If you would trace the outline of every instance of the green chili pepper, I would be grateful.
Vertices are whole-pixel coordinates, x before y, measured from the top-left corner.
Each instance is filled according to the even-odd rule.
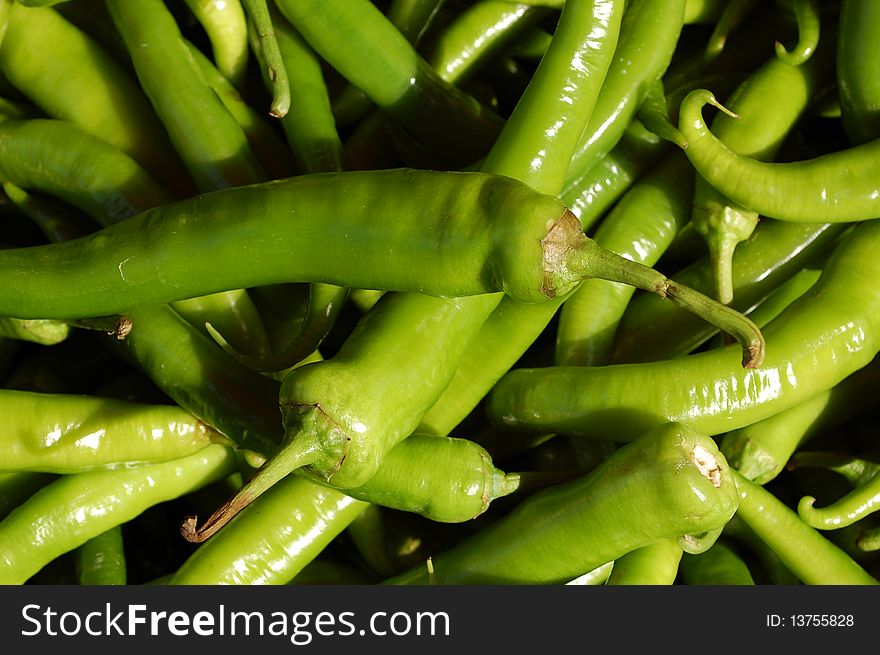
[[[188,195],[190,186],[188,176],[175,155],[167,134],[158,120],[143,92],[122,67],[94,40],[51,8],[29,8],[13,2],[7,28],[0,49],[0,68],[10,82],[50,116],[70,121],[91,134],[121,149],[153,175],[162,180],[175,195]],[[56,155],[64,150],[57,147]]]
[[[412,434],[392,449],[364,487],[340,487],[342,491],[353,497],[386,507],[415,513],[437,522],[461,522],[473,519],[485,512],[492,501],[516,491],[520,485],[520,473],[505,473],[494,466],[488,452],[476,443],[465,439]],[[436,468],[441,474],[433,476],[428,470]],[[448,484],[437,484],[445,478]]]
[[[240,0],[185,0],[188,7],[204,29],[209,39],[214,59],[219,70],[234,86],[239,87],[243,85],[248,63],[248,46],[246,21],[246,15]]]
[[[860,281],[872,278],[880,225],[866,220],[842,238],[815,285],[764,329],[768,355],[763,365],[752,369],[729,369],[736,353],[732,346],[677,359],[656,362],[595,367],[567,367],[523,368],[510,372],[492,390],[487,405],[490,420],[507,428],[586,435],[617,439],[666,421],[680,421],[709,434],[719,434],[743,427],[795,405],[836,384],[871,361],[880,348],[877,338],[880,313],[876,295],[866,294]],[[658,392],[632,394],[631,379],[639,379],[641,388]]]
[[[606,47],[599,50],[591,39],[602,40],[599,45],[617,43],[624,12],[620,2],[574,2],[564,8],[551,46],[529,84],[529,92],[522,96],[515,112],[511,115],[498,142],[483,164],[483,169],[521,179],[527,179],[532,187],[549,192],[558,192],[569,168],[569,158],[547,156],[560,148],[553,148],[549,141],[570,142],[572,128],[563,129],[566,124],[588,126],[611,64],[611,49]],[[568,74],[569,82],[562,96],[554,99],[558,106],[549,112],[544,101],[551,98],[564,72],[563,66],[573,70]],[[504,142],[516,138],[516,150],[532,155],[510,159],[505,150],[512,147]],[[577,71],[579,63],[587,60],[598,74],[592,74],[592,70]],[[594,25],[597,31],[586,39],[583,32],[586,25]]]
[[[262,166],[273,179],[292,175],[295,171],[295,166],[287,145],[279,136],[271,124],[264,120],[264,116],[244,100],[241,94],[233,85],[203,53],[190,42],[186,42],[194,58],[205,83],[215,92],[225,107],[244,132],[254,154]]]
[[[291,100],[290,83],[287,72],[275,35],[273,23],[266,0],[242,0],[246,12],[248,17],[249,37],[252,49],[259,54],[261,65],[265,66],[264,78],[268,81],[268,86],[272,96],[272,100],[269,112],[272,117],[280,118],[286,115],[290,107]]]
[[[139,214],[144,208],[167,204],[171,199],[167,192],[134,160],[119,149],[65,121],[50,119],[27,119],[0,122],[0,179],[25,189],[39,191],[59,198],[82,210],[103,225],[108,225]]]
[[[416,294],[386,294],[360,322],[333,359],[297,367],[285,377],[280,393],[282,413],[286,431],[284,444],[235,497],[206,520],[205,525],[188,538],[201,541],[220,528],[234,513],[291,471],[306,466],[339,488],[362,486],[375,473],[389,450],[413,432],[422,414],[431,406],[442,389],[442,384],[426,384],[425,380],[448,380],[467,341],[463,337],[485,318],[493,304],[491,296],[482,296],[486,309],[463,312],[456,302]],[[420,343],[419,355],[431,363],[425,368],[413,366],[414,352],[399,345],[413,339]],[[390,385],[406,391],[405,401],[390,405],[385,402]]]
[[[0,175],[27,187],[54,194],[82,208],[104,225],[116,222],[144,209],[169,202],[169,197],[136,163],[119,150],[65,122],[52,120],[10,121],[0,126],[0,135],[6,148],[0,148]],[[260,353],[266,339],[253,310],[248,311],[249,299],[243,291],[229,291],[208,297],[187,299],[175,305],[201,327],[207,319],[220,327],[243,351]],[[47,161],[55,161],[51,166],[27,156],[28,150],[35,148],[40,152],[46,151]],[[48,153],[56,151],[59,143],[68,145],[71,149],[66,157],[61,159]],[[66,216],[59,219],[45,218],[58,226],[60,221],[68,224],[70,219]],[[39,211],[52,211],[45,206]]]
[[[703,553],[696,555],[686,554],[682,557],[679,569],[682,582],[689,585],[754,585],[755,581],[747,564],[731,546],[723,541],[718,541]]]
[[[848,527],[879,509],[880,497],[880,476],[875,476],[859,485],[852,491],[836,501],[826,506],[819,508],[815,507],[816,498],[812,496],[803,496],[798,504],[798,513],[803,520],[813,527],[822,530],[833,530]]]
[[[339,0],[315,2],[276,0],[276,5],[316,51],[350,82],[364,91],[374,102],[418,140],[424,143],[427,149],[455,165],[469,165],[485,155],[497,135],[502,123],[501,119],[466,93],[446,82],[431,68],[387,18],[368,0]],[[336,47],[341,34],[345,34],[348,46],[344,49]]]
[[[818,87],[830,71],[824,60],[801,66],[794,66],[780,59],[773,58],[737,88],[725,104],[741,118],[734,120],[721,112],[712,123],[713,133],[729,148],[742,155],[765,161],[773,159],[780,145],[812,100]],[[733,298],[732,260],[734,249],[752,235],[759,220],[758,213],[730,202],[698,175],[694,194],[693,227],[707,241],[715,273],[715,295],[723,304],[729,304]],[[768,107],[766,97],[780,98]]]
[[[615,561],[610,575],[605,584],[610,586],[627,585],[672,585],[676,578],[683,553],[679,540],[675,538],[665,538],[626,553]]]
[[[502,290],[522,301],[535,302],[563,294],[584,277],[601,277],[652,290],[704,317],[742,341],[744,366],[754,366],[763,357],[761,335],[742,315],[670,281],[657,272],[602,249],[584,235],[577,220],[559,202],[509,178],[486,174],[404,170],[312,175],[215,192],[144,212],[139,217],[74,241],[0,252],[0,270],[17,279],[5,298],[0,297],[0,312],[9,316],[54,318],[98,316],[122,313],[138,305],[156,304],[232,289],[289,281],[325,281],[343,286],[417,291],[441,296],[483,294]],[[382,203],[388,183],[408,186],[408,206]],[[289,227],[289,212],[305,212],[296,224],[296,240],[278,239],[277,219]],[[220,239],[221,220],[233,205],[253,219],[257,226],[236,214],[221,223],[231,232]],[[393,267],[381,265],[392,242],[406,261],[396,258]],[[369,241],[353,241],[350,235],[369,222]],[[515,216],[518,229],[502,232],[491,221],[512,220]],[[205,241],[202,222],[210,223],[216,238]],[[381,207],[387,219],[384,239],[378,232]],[[486,223],[475,225],[474,210],[484,212]],[[413,219],[404,226],[400,215]],[[351,205],[357,195],[364,204]],[[333,231],[326,224],[335,218]]]
[[[877,68],[880,57],[877,52],[878,42],[875,36],[880,25],[880,12],[877,3],[869,0],[843,0],[840,4],[836,66],[841,116],[846,133],[853,143],[862,144],[880,137],[880,83]]]
[[[490,58],[545,16],[547,12],[539,8],[530,7],[523,3],[514,3],[495,0],[480,0],[464,10],[434,41],[425,56],[427,60],[443,79],[461,85],[475,73],[477,60]]]
[[[0,337],[23,340],[44,345],[53,345],[59,343],[68,337],[70,328],[67,323],[55,320],[35,319],[19,319],[4,317],[0,317]]]
[[[297,31],[281,16],[275,16],[276,37],[284,65],[290,72],[291,82],[296,90],[296,101],[287,115],[283,117],[281,122],[291,149],[302,171],[308,173],[342,171],[342,146],[332,113],[329,94],[318,57]]]
[[[142,329],[120,342],[157,385],[181,405],[244,446],[267,456],[275,451],[283,431],[277,409],[278,383],[250,371],[234,361],[227,358],[201,334],[193,332],[171,307],[140,308],[131,314]],[[385,476],[387,486],[379,479],[375,484],[357,489],[357,494],[367,499],[382,498],[387,501],[396,499],[397,506],[410,511],[436,511],[447,520],[467,520],[477,512],[476,506],[468,503],[470,484],[459,484],[462,495],[455,511],[450,509],[456,499],[450,487],[441,480],[415,489],[402,489],[397,476]],[[388,464],[392,470],[401,465],[399,457],[392,451]],[[483,503],[492,499],[487,489]],[[450,503],[438,502],[440,498],[448,498]],[[460,443],[449,442],[450,446],[460,447]],[[493,480],[493,476],[484,476],[483,480]]]
[[[312,481],[296,476],[292,476],[280,482],[240,514],[223,530],[196,550],[169,580],[169,584],[281,584],[289,582],[347,526],[368,504],[350,497],[335,489],[318,487]]]
[[[796,163],[765,163],[737,154],[722,144],[707,128],[701,114],[702,107],[706,104],[722,107],[710,91],[699,89],[690,93],[682,102],[679,128],[687,139],[688,146],[684,151],[698,172],[714,187],[733,201],[762,215],[788,221],[825,222],[850,222],[880,217],[880,200],[873,171],[880,147],[880,139]]]
[[[159,0],[147,0],[135,3],[112,0],[106,2],[114,24],[124,39],[141,85],[166,129],[175,148],[201,191],[251,183],[265,179],[266,175],[251,151],[245,135],[219,99],[202,80],[199,69],[169,9]]]
[[[766,219],[759,223],[752,237],[738,246],[733,257],[733,278],[734,300],[730,306],[746,312],[805,267],[825,258],[847,226],[840,224],[818,223],[798,224]],[[672,311],[645,295],[633,298],[622,319],[615,338],[612,362],[617,363],[652,361],[677,357],[691,353],[711,337],[712,330],[676,308]],[[706,256],[675,273],[674,278],[705,293],[711,293],[714,277],[710,259]]]
[[[438,584],[561,583],[659,539],[672,538],[719,527],[729,520],[736,510],[736,491],[729,469],[711,440],[681,425],[669,424],[646,434],[614,452],[600,467],[581,478],[535,493],[503,517],[447,551],[432,557],[434,579]],[[390,584],[425,584],[426,572],[420,567],[386,581]]]
[[[0,391],[0,407],[6,419],[6,429],[0,442],[0,470],[69,473],[87,471],[94,468],[125,467],[146,462],[161,462],[190,455],[221,438],[215,432],[177,406],[150,405],[94,396],[67,394],[45,394],[5,389]]]
[[[437,74],[447,82],[459,85],[472,76],[491,55],[513,40],[519,32],[521,22],[532,23],[531,19],[542,12],[511,12],[509,3],[503,3],[492,0],[482,0],[464,13],[438,36],[433,48],[434,55],[427,54]],[[349,169],[358,170],[366,168],[387,168],[399,165],[386,120],[381,111],[375,111],[363,120],[345,142],[345,159]],[[440,166],[446,163],[433,161],[431,167]],[[393,21],[394,15],[389,8],[388,18]],[[407,54],[402,52],[397,55],[405,58]]]
[[[127,575],[122,530],[121,526],[115,526],[87,541],[75,551],[75,561],[77,577],[81,585],[125,585],[127,581]]]
[[[627,258],[649,266],[654,264],[688,219],[693,194],[692,169],[688,161],[679,151],[663,160],[626,194],[600,224],[593,237],[598,244]],[[560,312],[556,336],[555,363],[573,365],[592,365],[608,363],[617,324],[635,290],[615,283],[598,280],[587,280],[567,299]]]
[[[571,177],[567,181],[559,196],[578,217],[586,232],[599,221],[637,179],[651,168],[668,150],[669,144],[647,130],[638,120],[634,120],[614,148],[586,173]]]
[[[681,31],[685,4],[684,0],[666,0],[662,2],[639,0],[629,2],[620,27],[620,41],[607,75],[608,81],[599,97],[593,114],[570,161],[570,170],[588,170],[615,145],[631,120],[636,116],[638,109],[654,83],[669,67]],[[652,42],[652,48],[643,47],[646,42]]]
[[[37,492],[0,522],[0,563],[0,580],[4,584],[22,584],[54,558],[75,548],[112,527],[127,522],[152,505],[186,494],[209,483],[227,476],[235,470],[235,457],[229,448],[215,443],[188,457],[143,467],[62,476]]]
[[[787,49],[783,43],[778,41],[775,45],[777,57],[789,65],[799,66],[809,60],[815,51],[819,41],[821,29],[821,19],[818,0],[788,0],[787,4],[790,5],[796,19],[798,30],[798,41],[792,49]]]
[[[732,473],[739,493],[739,502],[737,513],[776,553],[785,565],[805,584],[866,585],[878,584],[877,580],[869,574],[846,553],[800,519],[797,514],[764,488],[739,475],[734,469]]]
[[[834,386],[790,408],[764,419],[727,433],[721,443],[721,448],[728,460],[743,476],[760,484],[765,484],[776,477],[785,467],[799,446],[823,431],[873,407],[875,402],[872,390],[879,381],[880,368],[876,361],[856,371]]]
[[[423,35],[443,7],[445,0],[392,0],[386,13],[389,20],[412,45],[418,46]],[[360,89],[350,83],[333,97],[332,114],[341,129],[349,129],[359,122],[374,106],[368,96]]]

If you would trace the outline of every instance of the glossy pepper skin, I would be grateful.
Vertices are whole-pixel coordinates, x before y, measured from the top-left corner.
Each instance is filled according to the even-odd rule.
[[[235,518],[224,530],[198,548],[174,574],[168,582],[174,585],[213,584],[286,584],[311,561],[369,505],[337,490],[319,486],[303,477],[291,476],[276,485]]]
[[[413,512],[437,522],[454,523],[472,520],[484,513],[493,501],[514,491],[519,487],[519,473],[506,473],[495,466],[490,455],[483,447],[468,439],[421,434],[412,434],[387,453],[382,464],[364,486],[339,489],[354,498],[402,511]],[[310,475],[312,479],[323,482],[318,476]]]
[[[63,476],[41,489],[9,514],[0,524],[0,584],[22,584],[53,559],[80,546],[108,529],[131,520],[151,506],[186,494],[236,472],[236,461],[232,450],[216,443],[190,456],[149,466],[109,471],[99,471]]]
[[[680,421],[713,436],[748,425],[799,403],[836,384],[871,361],[880,349],[880,294],[864,283],[880,274],[876,253],[880,243],[880,223],[870,221],[861,223],[841,239],[815,285],[764,329],[768,354],[762,366],[747,370],[735,367],[736,350],[726,347],[674,360],[595,367],[565,367],[523,368],[510,372],[491,392],[487,406],[490,420],[509,429],[549,431],[624,440],[663,421]],[[639,379],[640,393],[633,393],[632,379]]]
[[[571,139],[555,142],[559,152],[549,153],[554,157],[571,160],[564,176],[571,181],[593,167],[622,137],[649,86],[668,67],[681,27],[681,13],[685,4],[679,0],[664,2],[629,2],[618,29],[611,29],[607,21],[596,21],[596,33],[606,38],[590,60],[606,65],[599,92],[586,94],[573,100],[579,103],[590,97],[593,106],[587,124]],[[495,383],[511,368],[549,323],[563,301],[562,296],[543,306],[528,306],[501,298],[497,309],[476,335],[464,357],[459,371],[438,402],[426,417],[422,428],[445,435],[472,411]],[[565,185],[565,178],[545,190],[559,193]],[[643,48],[645,37],[657,47]],[[566,93],[557,93],[555,98],[566,100]],[[521,167],[530,159],[524,158],[520,164],[513,163]],[[541,170],[547,172],[554,167],[546,167]],[[584,90],[594,90],[584,85]]]
[[[0,438],[0,470],[58,473],[77,473],[99,468],[128,467],[141,463],[166,461],[189,455],[222,438],[205,424],[175,405],[151,405],[95,396],[39,393],[5,389],[0,391],[0,412],[4,417],[4,430]]]
[[[802,161],[781,163],[765,163],[735,153],[718,140],[708,129],[702,117],[702,109],[705,104],[720,106],[712,93],[704,89],[697,89],[687,95],[681,104],[679,127],[688,143],[685,153],[698,172],[707,182],[734,202],[765,216],[782,220],[806,222],[849,222],[880,218],[880,196],[877,192],[875,171],[880,159],[880,139]]]
[[[663,538],[676,538],[721,527],[732,517],[737,507],[736,488],[729,468],[712,440],[680,424],[667,424],[642,436],[618,450],[586,476],[535,493],[502,518],[447,551],[432,557],[435,584],[563,584],[620,556]],[[428,584],[427,570],[422,566],[388,580],[387,584]]]
[[[816,90],[830,78],[830,67],[822,56],[802,65],[792,65],[778,58],[772,58],[738,87],[725,102],[740,118],[734,119],[720,112],[713,121],[712,128],[714,135],[729,148],[737,153],[763,161],[772,161],[786,136],[792,129],[815,96]],[[733,299],[733,283],[732,256],[737,245],[751,236],[760,220],[757,212],[738,206],[697,175],[693,201],[693,228],[706,239],[715,274],[715,298],[728,305]],[[777,99],[772,103],[767,103],[768,96]]]
[[[523,300],[545,300],[541,241],[566,212],[562,202],[511,179],[488,174],[397,169],[308,175],[213,192],[149,210],[120,224],[70,242],[0,252],[0,268],[8,277],[6,298],[0,298],[0,313],[25,318],[49,318],[120,313],[139,305],[156,304],[225,290],[293,281],[322,281],[344,286],[415,291],[439,296],[459,296],[506,290]]]
[[[733,474],[739,497],[737,514],[778,556],[784,565],[805,584],[820,585],[876,585],[880,583],[844,551],[800,518],[797,513],[779,500],[765,488],[744,478],[734,470]]]

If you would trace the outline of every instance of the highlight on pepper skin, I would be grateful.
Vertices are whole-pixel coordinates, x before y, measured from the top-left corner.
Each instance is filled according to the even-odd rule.
[[[6,0],[0,3],[0,211],[0,375],[0,583],[14,585],[875,585],[880,579],[880,466],[873,441],[880,338],[880,205],[875,171],[880,145],[880,3],[865,0],[713,3],[696,0],[581,0],[511,3],[486,0],[186,0]]]

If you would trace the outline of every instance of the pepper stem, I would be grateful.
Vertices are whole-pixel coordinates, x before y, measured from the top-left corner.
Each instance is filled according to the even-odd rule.
[[[217,532],[241,511],[269,488],[295,470],[313,463],[320,457],[319,441],[315,439],[309,439],[302,433],[297,433],[297,438],[292,441],[287,441],[233,496],[212,513],[202,526],[198,528],[198,516],[187,516],[180,526],[181,535],[188,541],[194,543],[202,543]]]
[[[732,336],[742,345],[742,367],[753,368],[760,366],[764,358],[765,341],[759,329],[750,319],[739,312],[689,287],[676,283],[654,269],[630,260],[601,247],[594,240],[584,237],[566,253],[566,268],[586,278],[597,278],[627,284],[643,290],[650,291],[670,300],[681,307],[693,313]]]

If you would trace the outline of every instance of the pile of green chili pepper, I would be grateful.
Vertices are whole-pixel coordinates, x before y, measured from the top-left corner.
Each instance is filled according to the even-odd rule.
[[[557,584],[632,585],[877,584],[880,577],[880,453],[876,438],[880,337],[880,258],[880,2],[864,0],[0,0],[0,413],[0,584]]]

